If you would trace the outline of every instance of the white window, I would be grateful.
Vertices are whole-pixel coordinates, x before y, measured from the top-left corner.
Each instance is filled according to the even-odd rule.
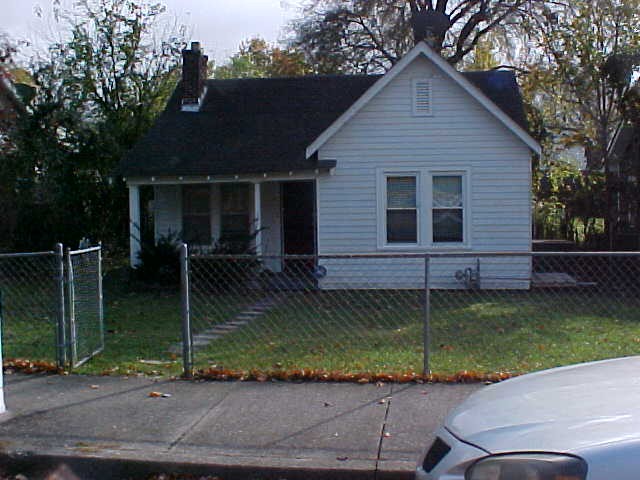
[[[413,116],[432,116],[432,84],[430,79],[415,79],[413,82]]]
[[[390,175],[386,177],[386,244],[418,244],[418,237],[417,175],[410,175],[394,176]]]
[[[443,249],[451,248],[458,249],[471,247],[469,191],[469,182],[470,174],[468,168],[454,171],[427,168],[412,169],[400,167],[392,170],[378,169],[377,173],[378,187],[378,247],[382,249],[417,249],[421,251],[426,248]]]
[[[465,228],[463,175],[432,175],[432,240],[434,244],[449,243],[464,243],[464,233]]]

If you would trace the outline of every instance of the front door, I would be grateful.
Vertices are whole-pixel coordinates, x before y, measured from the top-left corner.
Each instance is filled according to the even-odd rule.
[[[285,255],[314,255],[316,251],[315,244],[316,237],[315,230],[315,181],[300,181],[298,182],[283,182],[281,186],[283,233],[283,249]]]

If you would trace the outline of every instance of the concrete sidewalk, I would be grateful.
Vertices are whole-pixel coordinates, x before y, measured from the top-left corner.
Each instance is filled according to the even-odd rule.
[[[7,375],[6,396],[9,414],[0,416],[1,465],[32,478],[61,463],[66,463],[82,478],[143,478],[152,473],[179,473],[199,475],[219,475],[224,478],[272,478],[285,479],[308,478],[411,478],[420,453],[433,440],[433,433],[449,410],[477,389],[479,385],[365,385],[306,383],[222,383],[152,380],[137,378],[65,376],[31,376]],[[168,398],[150,398],[151,391],[169,394]]]

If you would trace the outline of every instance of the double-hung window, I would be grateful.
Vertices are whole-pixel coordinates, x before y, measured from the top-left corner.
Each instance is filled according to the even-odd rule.
[[[248,184],[225,184],[221,186],[221,239],[227,241],[247,241],[250,234],[250,193]]]
[[[451,243],[462,243],[465,241],[464,234],[464,225],[465,221],[463,188],[464,180],[462,175],[432,175],[432,240],[434,244]]]
[[[182,237],[185,242],[200,245],[207,245],[211,243],[211,210],[210,206],[211,196],[211,191],[209,185],[194,185],[192,186],[184,186],[182,203],[183,211],[183,226]]]
[[[388,175],[386,178],[386,244],[405,244],[412,245],[418,243],[418,205],[417,201],[418,179],[416,175]]]

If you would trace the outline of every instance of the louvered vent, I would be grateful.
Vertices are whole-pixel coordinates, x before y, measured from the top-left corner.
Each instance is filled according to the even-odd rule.
[[[432,88],[430,80],[426,79],[418,79],[413,81],[413,114],[416,116],[428,116],[432,115]]]

